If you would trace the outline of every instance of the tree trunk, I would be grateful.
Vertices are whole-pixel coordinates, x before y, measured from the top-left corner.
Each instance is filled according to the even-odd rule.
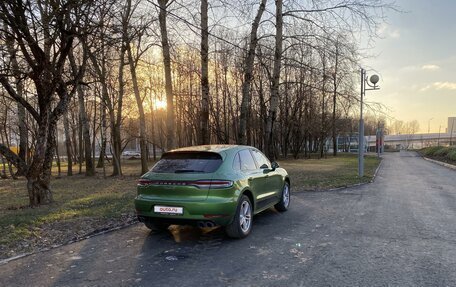
[[[337,92],[337,87],[335,86],[333,94],[333,102],[332,121],[332,131],[333,149],[333,156],[337,156],[338,149],[337,142],[337,135],[336,116],[336,110]]]
[[[91,130],[92,136],[92,149],[91,147],[92,153],[92,160],[93,164],[95,164],[96,158],[96,144],[97,126],[97,113],[98,109],[97,104],[97,102],[94,98],[93,103],[93,108],[92,106],[93,111],[92,132]],[[95,166],[94,169],[95,171]]]
[[[332,129],[333,151],[333,156],[337,156],[338,149],[337,142],[337,136],[336,115],[337,94],[337,90],[338,86],[337,83],[338,77],[337,79],[339,56],[339,43],[340,42],[336,41],[335,46],[336,50],[335,53],[335,64],[333,74],[333,91],[332,122]]]
[[[4,157],[2,156],[0,156],[0,157],[2,161],[2,169],[1,171],[0,178],[5,179],[9,178],[8,177],[6,174],[6,162]]]
[[[59,151],[58,146],[59,148],[58,137],[58,131],[56,128],[55,137],[55,150],[56,162],[58,170],[58,176],[56,177],[60,178],[61,176],[61,163]]]
[[[201,58],[201,88],[202,94],[201,103],[200,126],[201,131],[200,144],[209,144],[210,140],[209,121],[209,89],[208,66],[208,4],[208,0],[201,0],[201,52],[200,50]]]
[[[169,150],[174,148],[174,113],[173,92],[172,83],[171,68],[170,49],[168,39],[166,19],[167,10],[167,6],[168,0],[157,0],[160,7],[159,15],[159,19],[161,36],[162,49],[164,66],[165,74],[165,86],[167,102],[167,117],[166,121],[167,131],[167,149]]]
[[[4,156],[0,156],[2,160],[3,166],[1,177],[1,178],[5,179],[8,178],[8,177],[6,173],[6,167],[5,158]],[[13,180],[15,175],[13,174],[11,164],[9,160],[8,163],[8,168],[10,173],[13,177]],[[0,138],[1,142],[5,142],[3,132],[0,131]],[[4,147],[9,149],[9,145],[7,142],[7,147]],[[5,131],[5,136],[7,136],[6,133]],[[1,149],[1,145],[0,147]],[[5,118],[6,120],[6,117]]]
[[[112,135],[113,159],[113,171],[112,176],[122,176],[121,159],[122,146],[121,139],[121,129],[122,115],[122,111],[124,92],[124,71],[126,47],[126,43],[122,39],[122,44],[120,53],[120,57],[118,71],[118,79],[119,87],[117,109],[117,113],[116,118],[114,114],[114,109],[110,110],[111,130]]]
[[[255,53],[258,41],[257,33],[260,21],[261,21],[262,15],[265,10],[267,0],[261,0],[261,2],[257,12],[257,14],[252,24],[252,27],[250,35],[250,41],[248,53],[245,62],[244,81],[242,85],[242,97],[240,117],[239,133],[238,138],[239,143],[244,145],[247,143],[247,139],[246,135],[248,118],[249,117],[248,113],[251,102],[251,95],[250,90],[253,77],[253,66],[255,57]]]
[[[121,153],[121,142],[120,131],[120,127],[115,121],[111,120],[111,128],[112,138],[111,136],[112,144],[113,169],[112,176],[118,176],[118,175],[122,176],[122,170],[120,161]]]
[[[53,196],[50,187],[50,182],[52,162],[53,156],[55,152],[55,125],[49,119],[49,117],[43,117],[42,121],[39,124],[39,129],[37,135],[35,148],[30,167],[25,175],[27,180],[27,188],[29,196],[30,207],[36,207],[43,204],[50,204],[53,200]]]
[[[141,98],[139,89],[138,84],[136,72],[136,66],[134,62],[130,45],[127,45],[127,51],[128,57],[134,92],[136,101],[138,108],[139,113],[139,117],[140,131],[139,129],[140,136],[141,164],[141,174],[148,172],[147,157],[146,133],[145,117],[143,105],[143,101]]]
[[[10,145],[9,139],[8,136],[8,129],[7,125],[8,113],[8,109],[6,103],[4,106],[4,110],[0,112],[2,112],[4,117],[1,123],[2,125],[0,131],[0,145],[5,142],[6,146],[2,146],[9,151]],[[7,157],[8,162],[8,166],[10,174],[14,177],[14,173],[13,173],[10,161]],[[1,145],[0,148],[2,147]]]
[[[282,48],[283,25],[282,4],[282,0],[276,0],[276,28],[275,43],[274,64],[272,77],[270,105],[267,120],[265,139],[266,149],[266,153],[270,160],[275,160],[276,156],[274,150],[274,123],[276,118],[279,101],[279,92],[280,72],[281,68]]]
[[[100,132],[100,149],[97,167],[98,168],[104,167],[104,161],[106,154],[106,109],[103,103],[100,103],[100,119],[101,123]]]
[[[156,161],[156,134],[155,129],[156,121],[154,107],[151,103],[150,108],[150,114],[151,120],[150,124],[151,130],[151,140],[152,146],[153,160]],[[149,91],[150,102],[153,103],[153,94],[152,89],[149,89],[150,93]],[[149,82],[151,88],[152,86],[152,79],[153,78],[149,77]]]
[[[63,116],[64,130],[65,137],[65,141],[67,157],[68,166],[67,171],[67,176],[72,176],[73,174],[72,168],[73,166],[72,154],[71,149],[72,151],[70,134],[69,127],[69,122],[67,113],[66,112]]]
[[[326,53],[324,50],[321,57],[322,61],[322,68],[323,72],[322,83],[321,92],[322,90],[321,107],[321,118],[320,139],[320,145],[319,149],[320,153],[320,158],[323,158],[325,153],[325,147],[327,131],[325,130],[327,129],[326,124],[326,83],[328,78],[326,74],[327,73],[326,66]]]
[[[78,158],[79,170],[79,174],[82,174],[83,156],[84,145],[83,144],[83,134],[82,121],[80,111],[79,113],[78,120],[79,118],[78,125]]]
[[[90,128],[86,111],[84,97],[84,93],[81,86],[79,84],[77,88],[80,120],[82,135],[80,141],[83,140],[84,149],[85,171],[85,176],[91,176],[95,175],[95,169],[92,157],[92,149],[90,139]],[[78,73],[76,64],[73,53],[72,51],[69,55],[69,58],[72,69],[73,77]],[[78,155],[82,158],[82,154]]]

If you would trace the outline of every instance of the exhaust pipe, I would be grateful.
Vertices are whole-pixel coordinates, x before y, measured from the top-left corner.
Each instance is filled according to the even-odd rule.
[[[197,226],[200,228],[204,228],[206,227],[211,228],[216,226],[216,224],[214,222],[210,221],[198,221]]]

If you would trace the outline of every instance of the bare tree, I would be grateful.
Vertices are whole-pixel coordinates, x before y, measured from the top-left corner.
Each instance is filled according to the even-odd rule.
[[[138,109],[139,115],[139,136],[140,140],[141,160],[141,173],[143,174],[148,171],[147,158],[148,157],[147,150],[147,146],[146,123],[144,110],[143,103],[143,98],[141,97],[139,87],[136,70],[142,51],[137,53],[137,54],[134,58],[131,45],[133,38],[137,38],[138,40],[137,50],[141,49],[141,40],[145,29],[148,25],[143,23],[139,23],[133,31],[128,31],[129,34],[123,36],[125,39],[127,50],[127,55],[129,64],[133,87],[135,97]],[[128,17],[124,18],[125,21],[129,21],[136,8],[138,3],[137,3],[132,7],[131,0],[127,0],[126,14]],[[132,26],[131,24],[128,26]]]
[[[167,7],[174,1],[162,0],[157,0],[159,7],[159,21],[160,25],[161,39],[163,58],[164,69],[165,75],[165,87],[167,103],[166,112],[167,110],[167,118],[166,122],[167,128],[167,150],[174,148],[175,142],[175,129],[174,111],[173,88],[171,70],[171,64],[170,49],[168,37],[167,24]]]
[[[50,186],[50,181],[52,162],[55,152],[55,134],[57,122],[61,115],[66,112],[69,103],[82,76],[82,70],[79,66],[77,76],[66,76],[65,67],[75,39],[79,35],[82,22],[79,16],[88,6],[82,6],[83,1],[76,1],[71,5],[42,1],[35,3],[18,1],[0,2],[0,18],[8,29],[3,29],[2,33],[8,34],[14,38],[20,48],[21,55],[26,66],[23,72],[23,77],[28,77],[32,80],[36,94],[36,104],[20,96],[12,83],[7,70],[3,66],[0,76],[0,82],[11,99],[22,105],[37,123],[37,129],[33,155],[30,164],[26,162],[4,145],[0,143],[0,153],[16,166],[20,172],[27,178],[27,187],[31,207],[52,202],[52,194]]]
[[[95,167],[93,161],[92,155],[92,151],[90,139],[90,127],[86,110],[85,105],[85,99],[84,92],[81,85],[78,85],[77,89],[79,113],[81,122],[80,124],[80,128],[82,132],[82,136],[80,140],[82,140],[84,144],[85,176],[91,176],[95,175]],[[73,77],[77,76],[78,70],[78,66],[75,59],[74,54],[73,48],[69,55],[69,60],[71,67]],[[82,74],[85,70],[83,67]]]
[[[268,157],[272,160],[276,158],[274,146],[274,132],[273,134],[274,123],[276,119],[279,100],[279,91],[280,75],[282,60],[282,52],[283,48],[282,44],[283,36],[283,18],[282,7],[283,5],[282,0],[276,0],[275,3],[276,7],[275,14],[276,24],[275,22],[276,29],[275,40],[274,63],[272,75],[270,103],[267,120],[265,137],[266,151]]]
[[[246,135],[247,125],[248,113],[251,103],[251,91],[250,93],[252,78],[253,80],[253,68],[255,57],[255,53],[258,42],[258,38],[257,33],[260,22],[264,11],[265,11],[267,0],[261,0],[257,13],[253,22],[250,34],[250,40],[248,52],[245,62],[244,81],[242,85],[242,99],[240,115],[240,120],[238,140],[240,144],[247,144],[247,139]]]

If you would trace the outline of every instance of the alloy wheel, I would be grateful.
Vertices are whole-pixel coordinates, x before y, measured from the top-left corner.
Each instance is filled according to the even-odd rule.
[[[240,221],[239,219],[240,226],[243,232],[245,233],[249,231],[251,225],[252,213],[250,203],[247,201],[243,201],[241,205],[240,212],[239,217],[240,215]]]

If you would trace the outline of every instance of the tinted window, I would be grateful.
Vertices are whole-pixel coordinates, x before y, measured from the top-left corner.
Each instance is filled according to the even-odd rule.
[[[257,169],[253,158],[249,150],[243,150],[238,153],[240,158],[241,164],[241,170],[253,170]]]
[[[233,170],[239,171],[240,169],[241,171],[241,163],[239,153],[237,153],[234,159],[233,164]]]
[[[170,153],[165,153],[162,157],[152,169],[153,172],[162,173],[211,173],[216,171],[222,163],[222,159],[220,155],[215,153],[207,152],[172,152]]]
[[[260,152],[256,150],[252,150],[252,153],[259,167],[266,165],[268,169],[269,168],[271,167],[270,161]]]

